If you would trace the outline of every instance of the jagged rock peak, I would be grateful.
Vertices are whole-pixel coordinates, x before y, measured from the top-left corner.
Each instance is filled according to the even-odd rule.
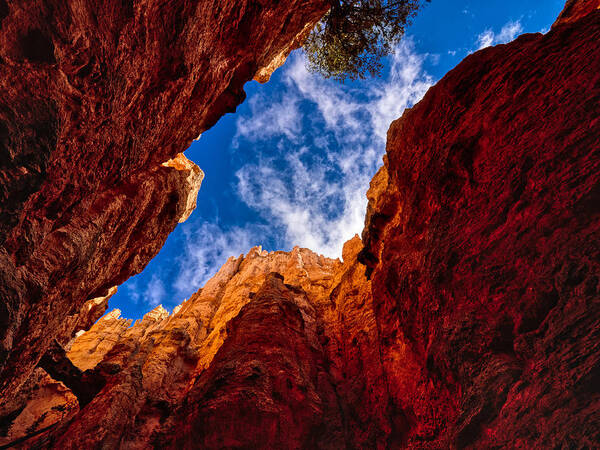
[[[162,305],[158,305],[158,306],[146,314],[144,315],[143,320],[149,320],[158,322],[163,320],[164,319],[169,316],[168,312]]]

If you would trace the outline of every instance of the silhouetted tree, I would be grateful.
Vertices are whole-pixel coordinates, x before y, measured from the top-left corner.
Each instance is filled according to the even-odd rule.
[[[414,16],[421,3],[428,0],[330,0],[332,4],[331,8],[311,33],[304,44],[304,50],[307,57],[307,66],[310,71],[319,73],[326,77],[342,81],[346,79],[364,79],[368,73],[373,76],[380,74],[382,67],[381,58],[391,53],[404,34],[405,27]]]

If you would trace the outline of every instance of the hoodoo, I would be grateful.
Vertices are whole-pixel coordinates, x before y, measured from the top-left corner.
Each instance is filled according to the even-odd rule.
[[[116,310],[101,317],[116,286],[144,268],[179,221],[190,215],[203,174],[181,154],[191,140],[243,100],[243,83],[255,76],[263,82],[329,7],[318,0],[133,2],[0,2],[0,446],[39,448],[596,448],[600,435],[600,1],[570,0],[550,30],[472,53],[390,126],[384,164],[370,184],[364,234],[345,243],[342,260],[330,259],[298,246],[289,252],[267,252],[256,246],[243,256],[229,258],[216,275],[170,314],[159,305],[133,324]]]

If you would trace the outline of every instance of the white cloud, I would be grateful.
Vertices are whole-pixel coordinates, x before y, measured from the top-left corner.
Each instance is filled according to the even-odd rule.
[[[411,42],[407,41],[400,45],[392,57],[392,62],[390,74],[387,80],[379,86],[376,82],[371,88],[374,99],[367,105],[370,113],[372,129],[381,142],[385,146],[387,131],[391,122],[401,116],[402,112],[419,101],[433,83],[433,79],[424,72],[423,65],[426,55],[417,55]],[[383,156],[384,147],[381,152]]]
[[[237,133],[234,139],[234,145],[237,145],[237,140],[239,136],[256,139],[261,138],[272,138],[282,136],[294,141],[301,128],[301,117],[297,103],[294,99],[283,98],[276,102],[272,101],[265,109],[265,104],[258,104],[259,97],[254,97],[249,100],[249,106],[252,112],[252,116],[256,120],[247,120],[240,118],[237,123]]]
[[[141,295],[140,292],[138,285],[137,278],[132,278],[123,286],[125,286],[128,297],[134,304],[138,304],[140,300]]]
[[[491,29],[487,29],[489,30],[486,30],[478,36],[477,41],[478,49],[482,49],[493,45],[495,37],[494,33]]]
[[[245,228],[236,227],[226,230],[213,223],[205,222],[198,226],[189,226],[183,229],[184,237],[184,248],[178,262],[179,272],[174,282],[174,286],[177,291],[186,295],[192,294],[217,272],[230,256],[237,256],[248,251],[251,247],[261,244],[254,239],[260,239],[261,231],[259,226],[249,226]]]
[[[193,293],[215,274],[228,257],[247,253],[252,246],[261,245],[287,250],[297,245],[331,257],[339,257],[344,242],[362,231],[367,201],[366,194],[371,178],[382,163],[387,130],[391,122],[422,97],[434,80],[424,72],[423,65],[427,55],[416,55],[411,40],[405,40],[390,59],[389,70],[384,79],[373,79],[361,84],[359,89],[327,80],[306,71],[303,59],[299,52],[294,53],[284,67],[276,98],[262,90],[249,99],[249,112],[238,117],[236,134],[232,143],[235,160],[244,162],[236,171],[236,186],[239,198],[263,219],[262,223],[252,222],[239,227],[222,228],[218,222],[189,223],[182,224],[184,241],[173,286],[180,296]]]
[[[146,288],[144,295],[144,297],[148,303],[152,306],[156,306],[160,304],[163,300],[165,298],[166,292],[163,282],[159,276],[156,273],[152,275],[151,279]]]
[[[510,21],[501,28],[500,33],[494,33],[493,29],[488,29],[478,35],[476,43],[478,49],[482,49],[494,45],[503,44],[513,40],[524,30],[520,22],[521,21]]]
[[[497,34],[496,41],[498,43],[506,43],[511,41],[515,39],[523,30],[523,28],[519,20],[513,22],[509,22],[503,27],[498,35]]]
[[[276,124],[280,131],[263,134],[253,132],[264,121],[262,114],[274,107],[270,98],[260,94],[254,100],[250,113],[238,119],[238,138],[251,144],[254,160],[237,170],[239,196],[248,205],[258,211],[264,218],[283,230],[284,246],[298,245],[332,257],[340,256],[343,243],[362,230],[366,206],[366,192],[370,180],[380,165],[385,149],[386,134],[391,121],[399,117],[406,107],[412,106],[423,96],[434,80],[424,72],[423,65],[426,55],[416,55],[412,42],[408,39],[400,44],[390,59],[390,69],[384,80],[368,80],[360,90],[324,79],[307,71],[302,57],[296,52],[283,70],[282,81],[285,86],[285,102],[295,105],[298,115],[289,115],[291,123],[281,119]],[[265,148],[271,146],[275,151],[266,152]],[[297,130],[293,135],[285,130]]]

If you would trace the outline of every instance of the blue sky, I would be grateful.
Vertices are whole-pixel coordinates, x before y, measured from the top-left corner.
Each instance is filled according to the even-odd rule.
[[[385,148],[385,134],[391,121],[419,100],[429,87],[460,62],[466,55],[483,47],[510,41],[523,32],[546,32],[564,5],[562,0],[525,0],[461,1],[433,0],[421,10],[393,55],[386,59],[382,77],[344,84],[326,80],[305,70],[301,51],[295,51],[267,84],[246,83],[247,100],[234,113],[226,115],[184,153],[204,170],[205,176],[194,213],[170,235],[164,247],[143,272],[124,283],[109,301],[109,309],[120,308],[124,317],[137,319],[159,304],[170,310],[200,288],[230,256],[245,253],[253,246],[259,245],[268,250],[290,250],[295,244],[332,257],[340,257],[343,242],[362,230],[369,181],[381,164]]]

